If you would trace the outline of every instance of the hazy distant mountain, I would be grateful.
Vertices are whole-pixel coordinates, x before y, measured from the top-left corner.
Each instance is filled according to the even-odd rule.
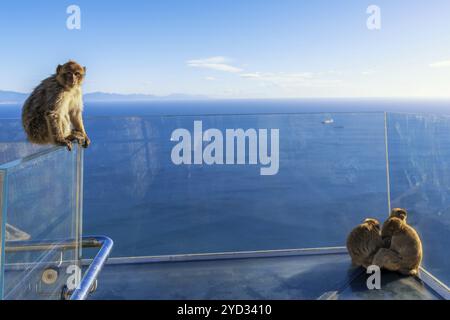
[[[124,95],[120,94],[110,93],[96,92],[92,92],[94,93],[88,93],[84,95],[84,101],[89,102],[94,102],[123,101],[140,101],[151,100],[155,99],[155,96],[151,95],[135,94]]]
[[[173,94],[165,96],[161,96],[142,94],[120,94],[112,93],[96,92],[91,93],[84,94],[84,101],[89,102],[106,102],[139,101],[164,100],[192,100],[207,99],[207,96],[198,95],[178,94]]]
[[[23,103],[26,99],[28,95],[28,94],[10,91],[4,91],[0,90],[0,104],[13,103]]]
[[[141,101],[164,100],[200,100],[207,99],[207,96],[198,95],[178,94],[173,94],[165,96],[160,96],[141,94],[120,94],[112,93],[96,92],[91,93],[84,94],[84,102],[114,102]],[[23,103],[28,96],[28,94],[10,91],[4,91],[0,90],[0,104],[15,103]]]

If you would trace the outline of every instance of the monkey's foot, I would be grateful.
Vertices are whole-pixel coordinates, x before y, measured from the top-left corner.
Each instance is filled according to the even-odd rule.
[[[84,145],[85,141],[82,137],[74,136],[71,135],[66,139],[72,142],[76,142],[80,145]]]
[[[67,137],[67,141],[68,140],[72,142],[76,141],[78,144],[84,147],[85,147],[86,141],[82,134],[77,133],[73,133]]]
[[[399,272],[404,275],[412,276],[416,276],[418,274],[418,270],[416,269],[411,269],[413,270],[407,269],[400,269]]]
[[[72,133],[66,138],[71,141],[75,141],[84,148],[87,148],[90,144],[90,140],[88,136],[80,132],[76,131],[72,131]]]
[[[68,139],[67,139],[60,141],[56,141],[56,144],[62,146],[66,146],[69,151],[73,150],[72,149],[72,142]]]
[[[91,142],[91,141],[87,135],[86,135],[84,139],[84,143],[80,144],[85,148],[88,148]]]

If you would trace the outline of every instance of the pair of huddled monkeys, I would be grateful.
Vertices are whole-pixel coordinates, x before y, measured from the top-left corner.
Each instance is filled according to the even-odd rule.
[[[63,65],[58,65],[56,73],[42,81],[34,90],[23,106],[22,115],[22,124],[29,140],[34,143],[41,144],[52,144],[66,146],[70,151],[72,148],[72,142],[76,141],[85,148],[89,147],[90,141],[85,130],[82,117],[83,106],[81,86],[85,76],[86,68],[73,61],[69,61]]]
[[[418,234],[411,226],[407,224],[407,213],[406,209],[396,208],[391,211],[389,218],[383,224],[380,231],[380,223],[375,219],[369,218],[352,230],[347,239],[347,248],[354,265],[362,266],[366,268],[371,265],[376,265],[381,268],[412,276],[417,275],[422,258],[422,246],[420,238]]]

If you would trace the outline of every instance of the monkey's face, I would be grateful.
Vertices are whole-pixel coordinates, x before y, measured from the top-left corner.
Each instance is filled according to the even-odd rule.
[[[393,217],[391,218],[390,218],[384,223],[382,231],[382,236],[383,238],[387,237],[391,237],[396,233],[401,230],[401,228],[404,222],[405,221],[399,218]]]
[[[77,63],[73,61],[70,61],[63,65],[59,65],[57,69],[57,79],[60,84],[66,88],[71,89],[75,87],[81,86],[85,76],[86,68],[81,66]]]
[[[390,214],[391,219],[393,217],[394,217],[398,218],[402,220],[406,221],[407,217],[407,213],[406,209],[398,208],[393,208]]]

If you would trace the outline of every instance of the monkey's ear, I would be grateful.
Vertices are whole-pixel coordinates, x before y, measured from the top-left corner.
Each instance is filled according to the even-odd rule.
[[[58,65],[56,71],[57,74],[59,74],[62,68],[62,65]]]
[[[83,67],[84,73],[86,73],[87,69],[85,66]]]

